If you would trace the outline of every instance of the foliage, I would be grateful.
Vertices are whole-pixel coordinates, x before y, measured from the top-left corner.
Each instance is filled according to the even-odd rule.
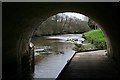
[[[89,18],[88,24],[91,29],[95,29],[94,30],[98,28],[98,24],[96,22]]]
[[[73,50],[78,51],[84,51],[91,50],[95,50],[96,49],[94,45],[85,41],[86,42],[82,42],[84,43],[80,46],[75,45],[73,48]],[[83,44],[84,44],[84,45],[83,46]]]
[[[64,14],[59,15],[59,14],[52,16],[42,23],[35,32],[34,35],[40,36],[43,35],[54,35],[58,34],[73,33],[80,33],[85,32],[90,30],[90,29],[87,22],[86,21],[82,21],[82,20],[75,17],[72,18]]]
[[[92,30],[87,32],[83,34],[87,41],[95,45],[96,48],[101,49],[106,49],[106,43],[105,38],[103,32],[99,29],[95,30]]]

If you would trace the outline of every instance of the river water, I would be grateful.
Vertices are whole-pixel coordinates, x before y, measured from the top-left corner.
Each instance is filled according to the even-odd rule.
[[[77,44],[81,44],[81,41],[85,40],[82,38],[82,34],[62,34],[64,35],[49,36],[45,36],[33,38],[32,41],[35,46],[35,51],[34,49],[35,55],[35,57],[40,55],[41,54],[46,54],[47,52],[47,57],[43,57],[45,58],[39,60],[39,57],[37,62],[35,62],[35,70],[33,76],[33,78],[57,78],[60,73],[67,63],[75,53],[75,51],[71,48],[73,48],[75,43]]]

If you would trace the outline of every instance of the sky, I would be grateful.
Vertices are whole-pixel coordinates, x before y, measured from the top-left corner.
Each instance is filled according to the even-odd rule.
[[[70,17],[75,17],[80,19],[84,21],[88,21],[88,17],[87,17],[84,15],[78,13],[68,12],[64,12],[66,13],[62,13],[68,15]]]

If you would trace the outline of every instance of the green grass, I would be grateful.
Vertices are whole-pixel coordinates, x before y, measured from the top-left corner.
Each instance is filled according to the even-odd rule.
[[[75,45],[73,48],[73,50],[78,51],[84,51],[91,50],[95,50],[96,48],[93,44],[85,42],[82,42],[87,45],[77,46]]]
[[[106,43],[105,38],[103,32],[99,29],[95,30],[92,30],[84,33],[83,35],[86,39],[87,41],[95,45],[97,47],[95,48],[102,49],[106,49]]]

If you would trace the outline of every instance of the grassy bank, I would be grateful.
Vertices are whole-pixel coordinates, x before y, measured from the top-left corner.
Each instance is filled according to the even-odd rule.
[[[84,41],[86,41],[94,45],[96,45],[94,46],[98,49],[106,49],[106,43],[105,38],[103,32],[99,29],[95,30],[92,30],[84,33],[83,36],[86,40]]]
[[[95,50],[102,49],[106,49],[106,43],[105,38],[103,32],[99,29],[95,30],[93,30],[83,33],[83,38],[85,38],[85,41],[83,43],[84,45],[79,46],[75,46],[73,49],[76,51],[84,51]]]

